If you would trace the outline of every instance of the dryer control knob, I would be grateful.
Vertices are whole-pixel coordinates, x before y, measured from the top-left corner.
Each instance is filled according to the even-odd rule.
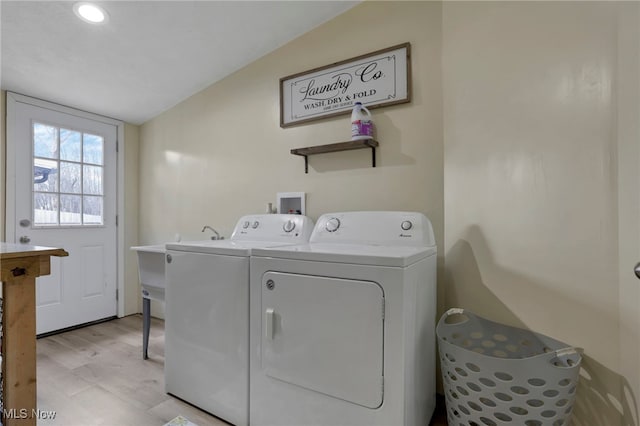
[[[250,225],[250,222],[249,221],[245,221],[243,224],[243,229],[247,229]]]
[[[325,229],[329,232],[335,232],[340,226],[340,220],[337,218],[333,217],[326,222]]]
[[[288,233],[294,230],[296,225],[294,221],[293,220],[289,220],[283,224],[283,230]]]
[[[259,224],[259,223],[260,222],[256,221],[252,224],[252,228],[254,229],[258,228]]]
[[[408,221],[403,221],[401,224],[401,228],[406,231],[412,229],[413,225],[412,222],[407,220]]]

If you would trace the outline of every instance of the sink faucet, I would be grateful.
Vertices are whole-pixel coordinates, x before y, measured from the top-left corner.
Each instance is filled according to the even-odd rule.
[[[206,229],[208,229],[212,231],[215,235],[211,236],[211,239],[214,240],[221,240],[225,238],[219,234],[215,229],[208,225],[205,225],[202,230],[201,232],[205,232]]]

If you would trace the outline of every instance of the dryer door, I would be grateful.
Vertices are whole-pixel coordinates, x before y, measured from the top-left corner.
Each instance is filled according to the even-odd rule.
[[[262,278],[262,368],[267,376],[314,391],[370,408],[377,408],[383,403],[384,295],[382,288],[375,282],[275,272],[266,272]]]

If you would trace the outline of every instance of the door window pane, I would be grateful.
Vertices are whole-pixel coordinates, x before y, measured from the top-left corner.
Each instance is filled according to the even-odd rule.
[[[35,191],[34,196],[34,225],[58,225],[58,194],[39,193]]]
[[[33,173],[34,177],[33,198],[34,226],[104,225],[103,215],[104,191],[103,185],[104,172],[104,140],[101,136],[39,123],[33,123]]]
[[[58,159],[58,130],[56,127],[34,122],[33,127],[34,156],[40,157]]]
[[[103,139],[101,136],[88,134],[83,134],[83,162],[87,163],[103,165]]]
[[[82,136],[81,132],[60,128],[60,159],[70,161],[80,162],[82,158],[81,152],[82,148],[81,140]]]
[[[83,222],[86,224],[103,224],[103,201],[102,197],[90,196],[83,196]]]
[[[60,224],[68,225],[71,224],[81,224],[82,222],[81,212],[82,208],[82,197],[78,195],[66,195],[62,194],[60,197]]]
[[[102,167],[96,166],[89,166],[85,165],[83,168],[83,194],[102,195],[103,190],[102,185]]]
[[[51,192],[58,192],[58,163],[57,161],[38,158],[34,158],[33,168],[34,182],[34,191]]]
[[[64,162],[60,161],[60,192],[67,193],[81,193],[81,166],[80,164]]]

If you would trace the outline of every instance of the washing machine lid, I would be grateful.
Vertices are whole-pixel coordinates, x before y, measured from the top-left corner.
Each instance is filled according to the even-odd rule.
[[[341,244],[313,243],[315,244],[294,245],[279,247],[273,247],[257,248],[252,251],[252,256],[299,260],[366,265],[400,267],[405,267],[425,258],[436,254],[436,247],[387,246],[373,245]]]
[[[169,250],[237,256],[250,256],[252,248],[261,247],[272,247],[307,243],[314,225],[312,220],[305,216],[284,214],[243,215],[238,221],[229,240],[202,240],[170,243],[166,243],[166,249]]]
[[[282,246],[286,244],[281,241],[277,242],[269,241],[257,241],[211,240],[203,240],[201,241],[191,241],[172,243],[166,243],[166,249],[169,250],[210,254],[214,254],[235,256],[246,257],[251,255],[252,249],[257,248],[264,248]]]

